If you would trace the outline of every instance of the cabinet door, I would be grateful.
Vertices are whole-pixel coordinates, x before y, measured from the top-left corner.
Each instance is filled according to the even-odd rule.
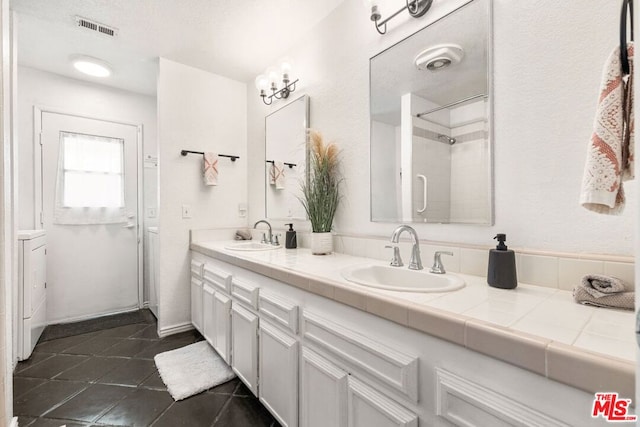
[[[259,382],[259,399],[283,427],[296,427],[298,423],[298,342],[293,338],[268,322],[261,319],[259,327],[259,369],[260,375]]]
[[[302,347],[300,395],[301,395],[300,416],[300,424],[304,427],[323,427],[327,426],[346,427],[347,423],[347,373],[310,349]]]
[[[220,292],[215,292],[214,297],[214,331],[213,346],[221,357],[228,363],[230,362],[231,338],[231,299]]]
[[[418,427],[418,419],[417,415],[395,402],[377,392],[372,388],[351,376],[348,377],[348,427]]]
[[[203,287],[203,299],[202,303],[203,305],[202,309],[203,315],[203,335],[208,342],[215,348],[216,344],[215,340],[216,336],[216,331],[215,324],[216,320],[215,315],[215,293],[213,287],[204,282]]]
[[[234,301],[231,308],[232,326],[232,367],[234,371],[250,390],[257,396],[258,392],[258,318],[257,316]]]
[[[192,277],[191,282],[191,320],[193,325],[199,332],[203,333],[202,323],[203,321],[203,311],[202,313],[203,305],[203,286],[202,282],[199,278]]]

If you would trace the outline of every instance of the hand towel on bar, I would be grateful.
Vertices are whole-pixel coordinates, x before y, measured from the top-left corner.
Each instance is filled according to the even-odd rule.
[[[271,164],[270,171],[270,184],[275,186],[276,190],[281,190],[285,188],[285,166],[283,162],[279,161],[275,161]]]
[[[628,43],[628,55],[630,67],[630,74],[625,80],[621,68],[619,48],[614,49],[605,64],[593,132],[588,149],[581,190],[580,202],[586,209],[605,214],[620,214],[624,208],[625,198],[622,182],[635,178],[633,164],[634,159],[633,72],[633,64],[634,48],[633,43]]]
[[[574,300],[580,304],[602,307],[629,309],[634,309],[635,296],[635,292],[625,292],[625,287],[624,282],[617,278],[603,275],[594,274],[583,277],[581,284],[575,287],[573,291]]]
[[[204,180],[204,184],[208,186],[214,186],[218,185],[218,155],[214,153],[209,152],[205,152],[204,155],[203,176]]]

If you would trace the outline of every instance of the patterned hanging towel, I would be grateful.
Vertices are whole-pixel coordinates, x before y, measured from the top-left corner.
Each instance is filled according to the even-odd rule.
[[[628,78],[623,75],[621,68],[619,47],[612,52],[605,65],[593,132],[588,148],[580,198],[580,202],[586,209],[605,214],[619,214],[624,210],[625,198],[622,182],[634,178],[634,163],[633,72],[634,47],[632,42],[627,44],[630,69]]]
[[[204,184],[208,186],[218,186],[218,155],[214,153],[208,152],[204,152],[203,174]]]
[[[281,190],[285,188],[285,167],[284,162],[279,161],[275,161],[271,164],[270,171],[270,184],[275,186],[276,190]]]

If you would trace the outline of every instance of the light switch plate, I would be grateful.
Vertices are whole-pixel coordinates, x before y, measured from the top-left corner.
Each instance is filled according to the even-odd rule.
[[[192,218],[192,213],[191,206],[189,205],[183,204],[182,207],[182,218],[185,219]]]

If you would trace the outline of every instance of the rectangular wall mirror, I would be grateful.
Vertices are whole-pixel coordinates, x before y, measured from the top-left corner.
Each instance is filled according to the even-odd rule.
[[[309,99],[308,95],[304,95],[265,117],[265,160],[266,182],[265,195],[266,217],[270,219],[299,220],[306,220],[306,214],[298,198],[301,194],[301,181],[305,179],[307,156],[307,129],[309,125]]]
[[[491,0],[474,0],[372,58],[370,62],[371,166],[371,220],[381,222],[416,222],[491,225],[493,221],[492,157],[491,140]]]

